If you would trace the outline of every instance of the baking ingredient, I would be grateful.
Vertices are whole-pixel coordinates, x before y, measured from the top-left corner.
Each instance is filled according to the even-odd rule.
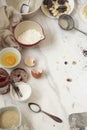
[[[38,79],[39,78],[42,76],[43,72],[42,70],[38,69],[33,69],[32,68],[31,73],[33,77]]]
[[[35,58],[31,57],[25,57],[25,60],[24,61],[26,65],[30,67],[35,66],[36,63]]]
[[[9,90],[10,85],[9,80],[10,78],[8,73],[5,69],[1,68],[0,69],[0,94],[4,94],[8,92]]]
[[[18,58],[17,54],[16,54],[13,52],[5,52],[7,53],[3,53],[1,57],[1,61],[2,65],[9,67],[14,65],[18,62]]]
[[[17,69],[12,70],[10,76],[11,79],[15,82],[24,81],[22,82],[27,82],[29,77],[29,75],[27,71],[25,69],[21,68],[15,68]]]
[[[64,14],[68,14],[71,9],[70,4],[69,6],[69,1],[67,0],[44,0],[43,3],[44,8],[47,10],[48,10],[48,12],[52,15],[57,18],[61,15]]]
[[[19,35],[18,37],[18,41],[22,43],[27,45],[28,44],[32,44],[37,42],[41,40],[42,36],[39,31],[38,31],[35,29],[29,29]]]
[[[87,19],[87,5],[85,5],[82,9],[82,13],[85,18]]]
[[[85,48],[82,52],[85,57],[87,57],[87,50]]]
[[[19,123],[19,116],[17,111],[11,110],[5,110],[7,111],[3,111],[0,115],[0,127],[3,128],[10,128],[18,125]]]
[[[31,88],[29,84],[27,83],[21,82],[17,82],[15,83],[18,88],[19,88],[23,96],[19,98],[15,92],[14,89],[12,89],[11,94],[14,99],[20,101],[26,101],[28,98],[29,100],[29,98],[31,94]]]
[[[68,78],[67,79],[66,78],[67,82],[72,82],[72,79]]]

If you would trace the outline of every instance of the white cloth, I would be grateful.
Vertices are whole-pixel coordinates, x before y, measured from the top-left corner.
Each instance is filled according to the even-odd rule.
[[[7,4],[6,0],[0,0],[0,7],[3,6],[7,6]]]
[[[20,47],[15,40],[13,34],[12,30],[15,25],[19,23],[22,18],[20,13],[12,7],[10,6],[4,6],[0,7],[0,48],[5,47],[11,46],[12,48],[12,46],[20,50]]]

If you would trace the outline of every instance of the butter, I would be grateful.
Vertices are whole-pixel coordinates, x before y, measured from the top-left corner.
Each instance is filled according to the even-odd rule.
[[[87,20],[87,5],[85,5],[82,10],[83,17],[84,16]]]

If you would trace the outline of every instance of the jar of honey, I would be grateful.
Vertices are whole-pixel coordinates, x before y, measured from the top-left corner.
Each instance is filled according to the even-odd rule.
[[[5,69],[1,68],[0,69],[0,94],[4,94],[8,92],[10,89],[10,83],[9,80],[10,82],[10,77],[8,73]]]

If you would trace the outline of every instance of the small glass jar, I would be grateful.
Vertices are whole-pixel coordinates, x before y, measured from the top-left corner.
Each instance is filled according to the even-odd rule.
[[[0,94],[7,94],[5,93],[9,92],[10,88],[10,77],[8,73],[5,69],[1,68],[0,69]]]

